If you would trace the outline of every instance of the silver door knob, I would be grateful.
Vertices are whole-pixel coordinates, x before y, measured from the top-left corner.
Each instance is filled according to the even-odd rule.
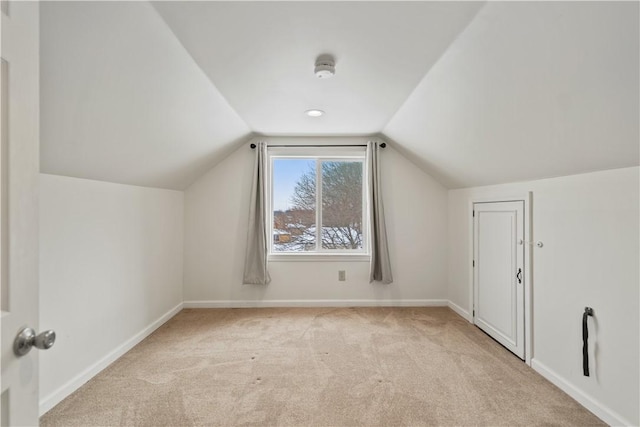
[[[18,357],[26,355],[31,349],[33,347],[44,350],[51,348],[55,344],[56,335],[53,330],[48,330],[36,335],[35,331],[31,328],[26,327],[19,332],[14,342],[14,352]]]

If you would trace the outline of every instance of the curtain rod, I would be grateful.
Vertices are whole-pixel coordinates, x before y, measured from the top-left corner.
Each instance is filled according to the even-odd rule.
[[[268,147],[324,147],[365,147],[368,145],[364,144],[346,144],[326,145],[288,145],[290,144],[284,145],[270,145],[269,143]],[[386,148],[386,143],[382,143],[378,145],[382,148]],[[250,144],[251,149],[255,149],[256,148],[256,144],[252,143],[253,144]]]

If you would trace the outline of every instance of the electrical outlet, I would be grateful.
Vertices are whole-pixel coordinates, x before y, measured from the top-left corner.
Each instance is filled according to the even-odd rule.
[[[346,271],[344,270],[339,270],[338,273],[338,280],[341,281],[346,281]]]

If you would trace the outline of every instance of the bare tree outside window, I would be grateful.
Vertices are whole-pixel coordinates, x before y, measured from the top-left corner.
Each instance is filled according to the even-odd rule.
[[[362,233],[362,163],[350,161],[327,161],[322,163],[322,249],[359,249],[363,248]]]
[[[362,215],[363,185],[363,165],[362,161],[345,160],[316,161],[308,166],[307,171],[298,176],[290,196],[287,209],[274,211],[274,250],[290,252],[313,251],[317,250],[316,209],[317,195],[316,168],[321,167],[321,210],[318,215],[321,219],[321,248],[327,250],[356,250],[364,248]]]

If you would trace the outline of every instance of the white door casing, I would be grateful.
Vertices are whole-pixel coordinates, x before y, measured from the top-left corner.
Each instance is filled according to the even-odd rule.
[[[39,298],[38,289],[38,185],[39,161],[39,2],[3,2],[0,30],[1,39],[0,55],[3,59],[2,76],[2,107],[0,125],[4,148],[1,153],[0,171],[1,195],[4,200],[3,207],[0,211],[0,221],[4,226],[0,228],[1,252],[2,306],[0,347],[1,351],[1,372],[0,387],[2,392],[1,419],[3,425],[38,425],[38,351],[33,350],[19,359],[13,352],[13,341],[20,330],[27,326],[38,329]]]
[[[474,323],[521,359],[525,360],[525,285],[527,278],[525,270],[525,202],[514,201],[474,203],[473,226],[473,246],[474,260],[473,273]]]

